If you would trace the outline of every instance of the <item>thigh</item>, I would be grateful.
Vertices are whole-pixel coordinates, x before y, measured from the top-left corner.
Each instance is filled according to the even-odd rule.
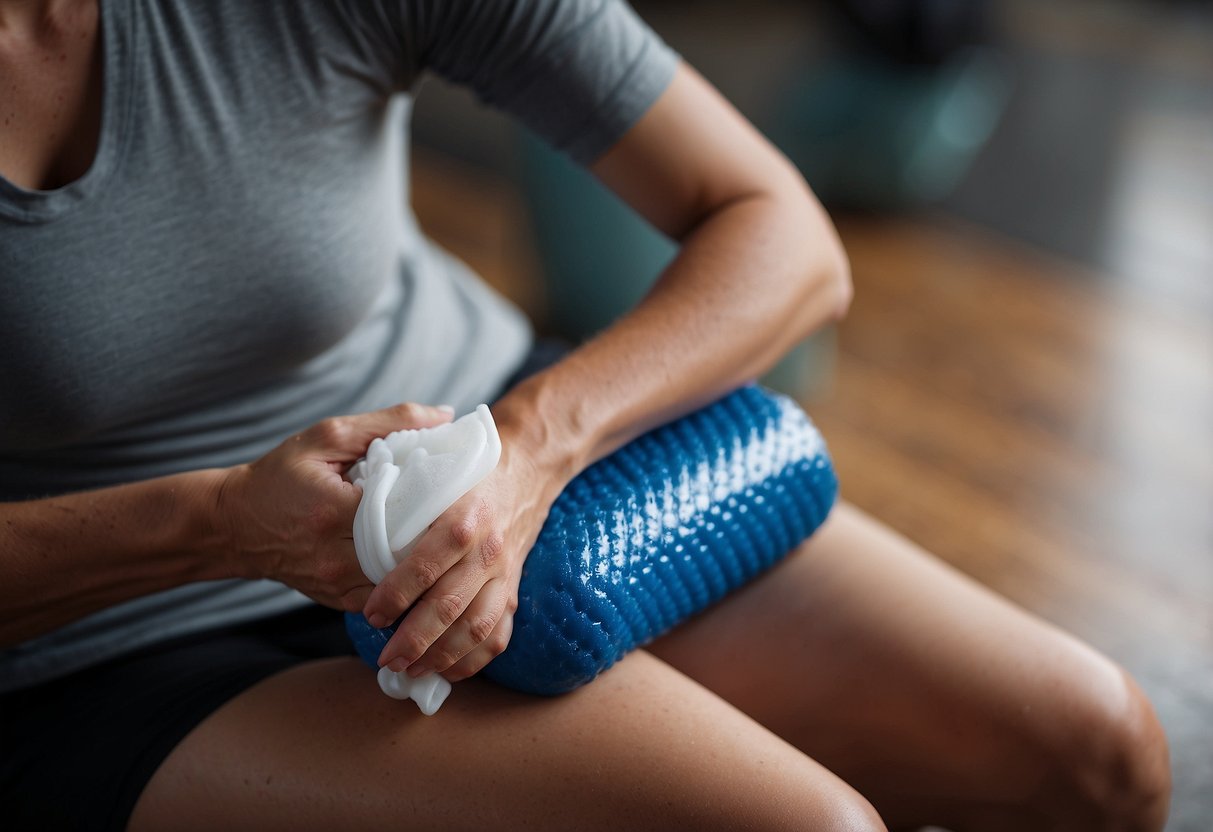
[[[372,674],[353,660],[335,659],[301,666],[274,676],[234,699],[195,729],[157,771],[138,803],[130,829],[314,829],[411,827],[449,830],[570,829],[882,829],[869,804],[846,784],[798,750],[660,660],[642,652],[628,657],[589,686],[555,700],[523,696],[475,679],[461,682],[437,716],[426,718],[410,705],[380,695]]]
[[[171,750],[198,724],[226,702],[266,678],[304,661],[352,653],[340,612],[311,606],[275,616],[169,639],[36,686],[0,695],[0,824],[9,829],[62,829],[123,830],[142,789]]]
[[[1085,645],[991,593],[847,505],[840,505],[819,533],[784,562],[750,586],[652,645],[651,651],[733,703],[864,792],[891,826],[931,823],[959,828],[1047,828],[1044,812],[1080,817],[1087,810],[1061,792],[1102,789],[1106,782],[1075,782],[1085,775],[1073,759],[1107,757],[1116,740],[1105,730],[1133,712],[1134,689],[1115,665]]]

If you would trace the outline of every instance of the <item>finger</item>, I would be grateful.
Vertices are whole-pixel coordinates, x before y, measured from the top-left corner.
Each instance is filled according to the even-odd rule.
[[[512,636],[514,615],[507,611],[501,618],[492,634],[484,641],[456,663],[441,674],[444,678],[453,683],[475,675],[506,649]]]
[[[363,455],[372,440],[398,430],[432,427],[450,422],[453,414],[449,408],[435,407],[413,403],[402,403],[388,408],[363,414],[332,417],[319,422],[297,436],[296,440],[308,450],[319,452],[332,461],[352,461]]]
[[[375,627],[386,627],[412,606],[467,554],[468,549],[427,547],[423,551],[420,546],[412,552],[376,586],[369,596],[363,612],[368,621]]]
[[[364,614],[373,625],[382,627],[395,620],[436,584],[454,566],[475,550],[479,550],[482,564],[496,558],[501,548],[501,537],[497,534],[484,535],[480,530],[488,506],[482,502],[474,509],[466,503],[458,502],[424,534],[410,554],[381,581],[369,598]]]
[[[448,669],[491,636],[505,611],[509,585],[503,578],[496,578],[486,583],[457,621],[436,639],[420,658],[408,666],[409,676],[417,677],[430,672],[441,672]]]
[[[414,605],[380,654],[379,664],[399,672],[421,658],[434,642],[456,623],[483,587],[486,579],[482,573],[478,574],[466,564],[460,564],[450,570]]]

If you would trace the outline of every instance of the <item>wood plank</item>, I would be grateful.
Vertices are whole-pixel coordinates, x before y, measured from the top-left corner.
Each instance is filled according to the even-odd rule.
[[[1204,302],[1206,287],[1184,296],[1181,282],[1169,281],[1167,293],[1154,292],[1147,275],[1098,275],[978,228],[936,218],[924,221],[845,220],[840,229],[851,256],[858,294],[839,331],[839,358],[833,386],[808,404],[836,455],[844,495],[979,581],[1096,645],[1130,669],[1150,694],[1171,740],[1175,785],[1171,832],[1203,830],[1213,812],[1208,790],[1213,774],[1213,323]]]
[[[1061,517],[1077,533],[1101,543],[1101,558],[1140,565],[1143,572],[1168,575],[1173,586],[1206,598],[1213,596],[1213,446],[1208,442],[1213,419],[1213,338],[1195,315],[1190,321],[1118,302],[1088,277],[1071,273],[1046,258],[965,230],[963,237],[930,226],[917,229],[896,225],[882,230],[857,226],[846,229],[858,287],[852,312],[841,331],[840,393],[853,401],[826,402],[861,420],[866,412],[896,412],[900,420],[866,427],[898,437],[912,452],[968,467],[968,480],[1041,517]]]

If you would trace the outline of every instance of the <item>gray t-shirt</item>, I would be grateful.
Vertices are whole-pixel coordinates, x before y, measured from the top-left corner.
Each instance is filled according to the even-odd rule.
[[[451,404],[461,412],[492,395],[529,349],[530,331],[522,316],[455,259],[422,237],[408,206],[406,160],[411,93],[428,70],[470,87],[584,164],[602,153],[648,108],[672,78],[676,57],[621,1],[588,0],[101,0],[104,111],[97,159],[83,178],[55,192],[29,191],[0,179],[0,502],[47,495],[255,459],[285,437],[329,415],[373,410],[402,400]],[[274,582],[223,581],[191,584],[114,607],[0,653],[0,690],[25,686],[169,637],[285,611],[308,601]]]

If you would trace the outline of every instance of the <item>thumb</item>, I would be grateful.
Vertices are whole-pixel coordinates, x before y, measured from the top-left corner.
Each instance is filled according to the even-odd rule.
[[[323,420],[305,431],[300,437],[308,448],[319,452],[331,461],[352,461],[364,455],[371,441],[392,432],[407,429],[417,429],[437,426],[451,421],[454,411],[448,407],[437,407],[411,403],[402,403],[384,409],[363,414],[335,417]]]
[[[384,435],[391,432],[406,429],[417,429],[441,425],[452,421],[454,408],[448,405],[432,406],[406,402],[351,418],[364,422],[367,430],[373,432],[371,438]]]

